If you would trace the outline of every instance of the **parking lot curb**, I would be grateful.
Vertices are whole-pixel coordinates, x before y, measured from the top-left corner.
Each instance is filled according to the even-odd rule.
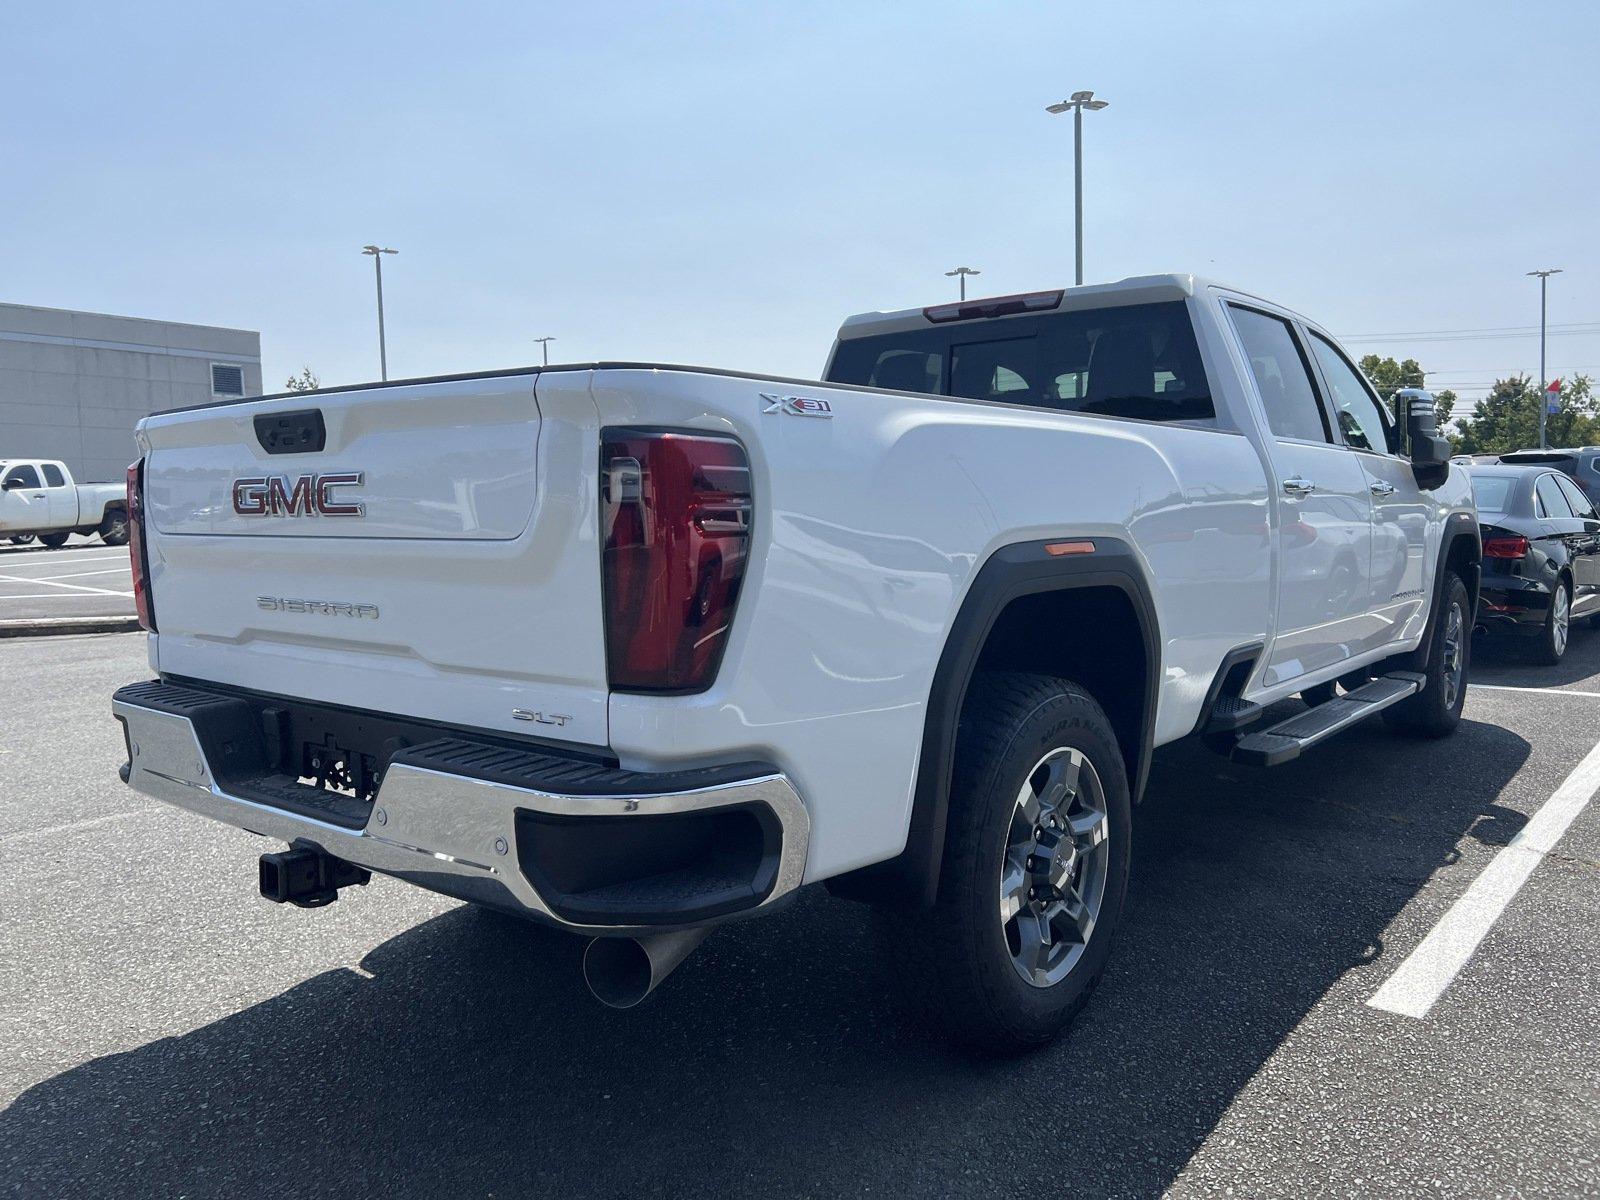
[[[134,632],[140,628],[137,617],[129,616],[96,616],[0,620],[0,638],[15,638],[107,633]]]

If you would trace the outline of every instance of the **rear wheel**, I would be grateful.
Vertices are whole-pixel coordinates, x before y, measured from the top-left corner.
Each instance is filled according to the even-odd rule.
[[[127,512],[122,509],[111,509],[105,513],[98,532],[103,542],[108,545],[117,546],[126,545],[129,536]]]
[[[38,539],[46,548],[55,549],[66,544],[70,535],[67,531],[58,533],[48,533],[38,535]]]
[[[1100,979],[1122,911],[1130,856],[1130,795],[1121,753],[1105,713],[1088,693],[1070,681],[1030,674],[996,673],[975,680],[962,718],[948,817],[946,852],[937,901],[932,908],[888,915],[896,960],[908,962],[905,979],[911,999],[956,1038],[992,1050],[1015,1052],[1043,1044],[1060,1031],[1083,1007]]]
[[[35,535],[31,534],[25,534],[12,537],[10,539],[11,544],[20,546],[30,544],[35,541]]]
[[[1470,596],[1464,582],[1452,571],[1441,588],[1441,608],[1431,636],[1428,656],[1423,671],[1427,681],[1421,692],[1383,711],[1383,719],[1394,727],[1426,737],[1441,737],[1453,732],[1459,722],[1467,688],[1471,648]]]
[[[1550,604],[1544,625],[1532,648],[1531,656],[1535,662],[1547,665],[1558,665],[1564,657],[1570,637],[1571,615],[1571,586],[1564,580],[1560,580],[1551,594]]]

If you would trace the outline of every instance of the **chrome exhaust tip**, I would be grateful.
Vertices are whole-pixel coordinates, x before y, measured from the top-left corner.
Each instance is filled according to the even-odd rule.
[[[599,937],[590,942],[584,953],[583,972],[585,981],[594,996],[607,1006],[617,1009],[628,1009],[640,1003],[702,942],[710,930],[706,926],[679,931],[635,937]]]

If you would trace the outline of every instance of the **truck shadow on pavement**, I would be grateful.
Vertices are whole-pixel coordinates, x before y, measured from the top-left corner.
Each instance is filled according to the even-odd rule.
[[[33,1087],[0,1117],[0,1181],[24,1195],[762,1195],[1058,1193],[1156,1195],[1172,1182],[1247,1083],[1321,998],[1353,971],[1352,1005],[1387,975],[1382,934],[1465,835],[1503,845],[1523,819],[1493,802],[1528,756],[1528,743],[1501,728],[1469,722],[1449,741],[1414,743],[1374,726],[1271,773],[1250,773],[1189,744],[1162,751],[1137,821],[1134,877],[1122,939],[1098,995],[1066,1038],[1033,1056],[999,1061],[949,1049],[897,1016],[888,978],[895,964],[863,909],[811,893],[781,914],[721,931],[640,1009],[616,1014],[590,1000],[578,976],[579,941],[490,914],[456,908],[376,947],[357,970],[330,971],[202,1029],[92,1061]],[[1400,1018],[1367,1011],[1376,1028]]]

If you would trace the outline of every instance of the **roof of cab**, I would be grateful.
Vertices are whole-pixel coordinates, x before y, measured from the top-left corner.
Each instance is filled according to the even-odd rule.
[[[1022,295],[1037,295],[1054,291],[1062,292],[1061,304],[1052,311],[1070,311],[1076,309],[1185,299],[1208,287],[1221,286],[1208,279],[1187,273],[1168,273],[1125,278],[1114,282],[1056,289],[1039,289]],[[838,338],[845,339],[929,327],[933,324],[925,315],[928,307],[940,308],[964,302],[951,301],[935,305],[897,310],[860,313],[846,318],[839,329]],[[973,297],[963,303],[976,306],[1008,297]]]

